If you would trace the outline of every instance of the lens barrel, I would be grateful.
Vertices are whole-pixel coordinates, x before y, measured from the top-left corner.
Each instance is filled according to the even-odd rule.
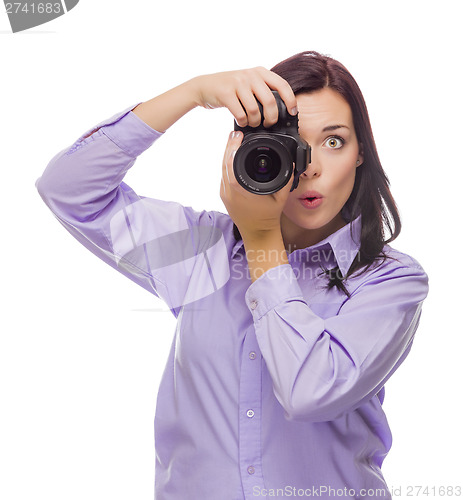
[[[273,135],[255,134],[246,137],[235,155],[233,166],[236,179],[244,188],[251,192],[258,194],[270,194],[276,192],[286,185],[292,175],[292,162],[291,153],[283,142]]]

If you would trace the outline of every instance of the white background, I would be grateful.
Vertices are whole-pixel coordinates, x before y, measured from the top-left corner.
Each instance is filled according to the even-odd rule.
[[[51,158],[92,126],[135,103],[147,100],[198,74],[262,65],[268,68],[299,51],[314,49],[340,60],[356,78],[366,99],[379,153],[401,213],[404,228],[393,246],[417,258],[430,277],[430,290],[411,354],[386,386],[385,408],[395,441],[383,467],[384,475],[396,498],[407,497],[408,486],[461,486],[461,361],[462,357],[461,296],[462,107],[461,92],[461,1],[422,2],[414,1],[306,1],[161,2],[138,0],[127,2],[82,0],[72,11],[56,20],[22,33],[12,34],[5,12],[0,13],[2,186],[0,199],[2,218],[1,254],[0,419],[0,496],[1,500],[152,499],[154,495],[154,415],[157,390],[174,332],[175,320],[162,302],[97,259],[69,235],[43,203],[34,184]],[[195,109],[172,127],[157,144],[141,155],[124,180],[140,195],[182,202],[196,209],[226,210],[219,197],[222,155],[234,120],[228,111]]]

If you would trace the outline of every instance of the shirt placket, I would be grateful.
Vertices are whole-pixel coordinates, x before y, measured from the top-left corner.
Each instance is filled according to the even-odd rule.
[[[239,426],[239,457],[241,478],[245,499],[255,498],[255,491],[261,491],[264,487],[262,468],[262,454],[261,433],[262,417],[261,413],[262,405],[262,381],[261,377],[262,367],[262,358],[253,327],[246,334],[244,340],[241,364],[240,381]]]

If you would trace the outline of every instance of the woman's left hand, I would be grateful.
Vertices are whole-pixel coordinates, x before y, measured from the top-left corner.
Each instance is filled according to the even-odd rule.
[[[233,168],[233,161],[236,151],[240,147],[243,137],[243,132],[235,131],[230,134],[223,160],[220,196],[231,218],[238,228],[242,237],[258,235],[268,231],[281,231],[280,220],[282,211],[288,197],[293,182],[294,172],[288,183],[281,189],[273,194],[259,195],[248,191],[237,182]]]

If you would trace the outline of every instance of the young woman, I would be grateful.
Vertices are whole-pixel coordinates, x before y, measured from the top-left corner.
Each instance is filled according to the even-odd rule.
[[[98,257],[168,304],[178,323],[158,395],[155,421],[156,499],[234,500],[270,496],[336,496],[340,498],[391,498],[380,468],[391,446],[391,434],[382,406],[385,393],[384,385],[409,353],[428,289],[428,278],[418,261],[388,245],[400,233],[400,218],[377,154],[365,103],[355,80],[341,63],[315,52],[304,52],[285,60],[270,71],[260,67],[196,77],[155,98],[130,107],[87,131],[71,146],[54,156],[36,185],[44,201],[68,231]],[[220,195],[228,212],[196,211],[177,202],[167,202],[137,195],[122,179],[140,154],[153,144],[171,125],[196,106],[229,108],[239,125],[259,126],[261,118],[256,99],[263,104],[264,126],[275,124],[279,113],[271,90],[278,90],[290,114],[298,114],[300,135],[312,148],[311,161],[300,177],[298,187],[290,193],[291,182],[270,196],[250,193],[237,183],[233,173],[233,158],[243,139],[241,132],[230,134],[223,161]]]

